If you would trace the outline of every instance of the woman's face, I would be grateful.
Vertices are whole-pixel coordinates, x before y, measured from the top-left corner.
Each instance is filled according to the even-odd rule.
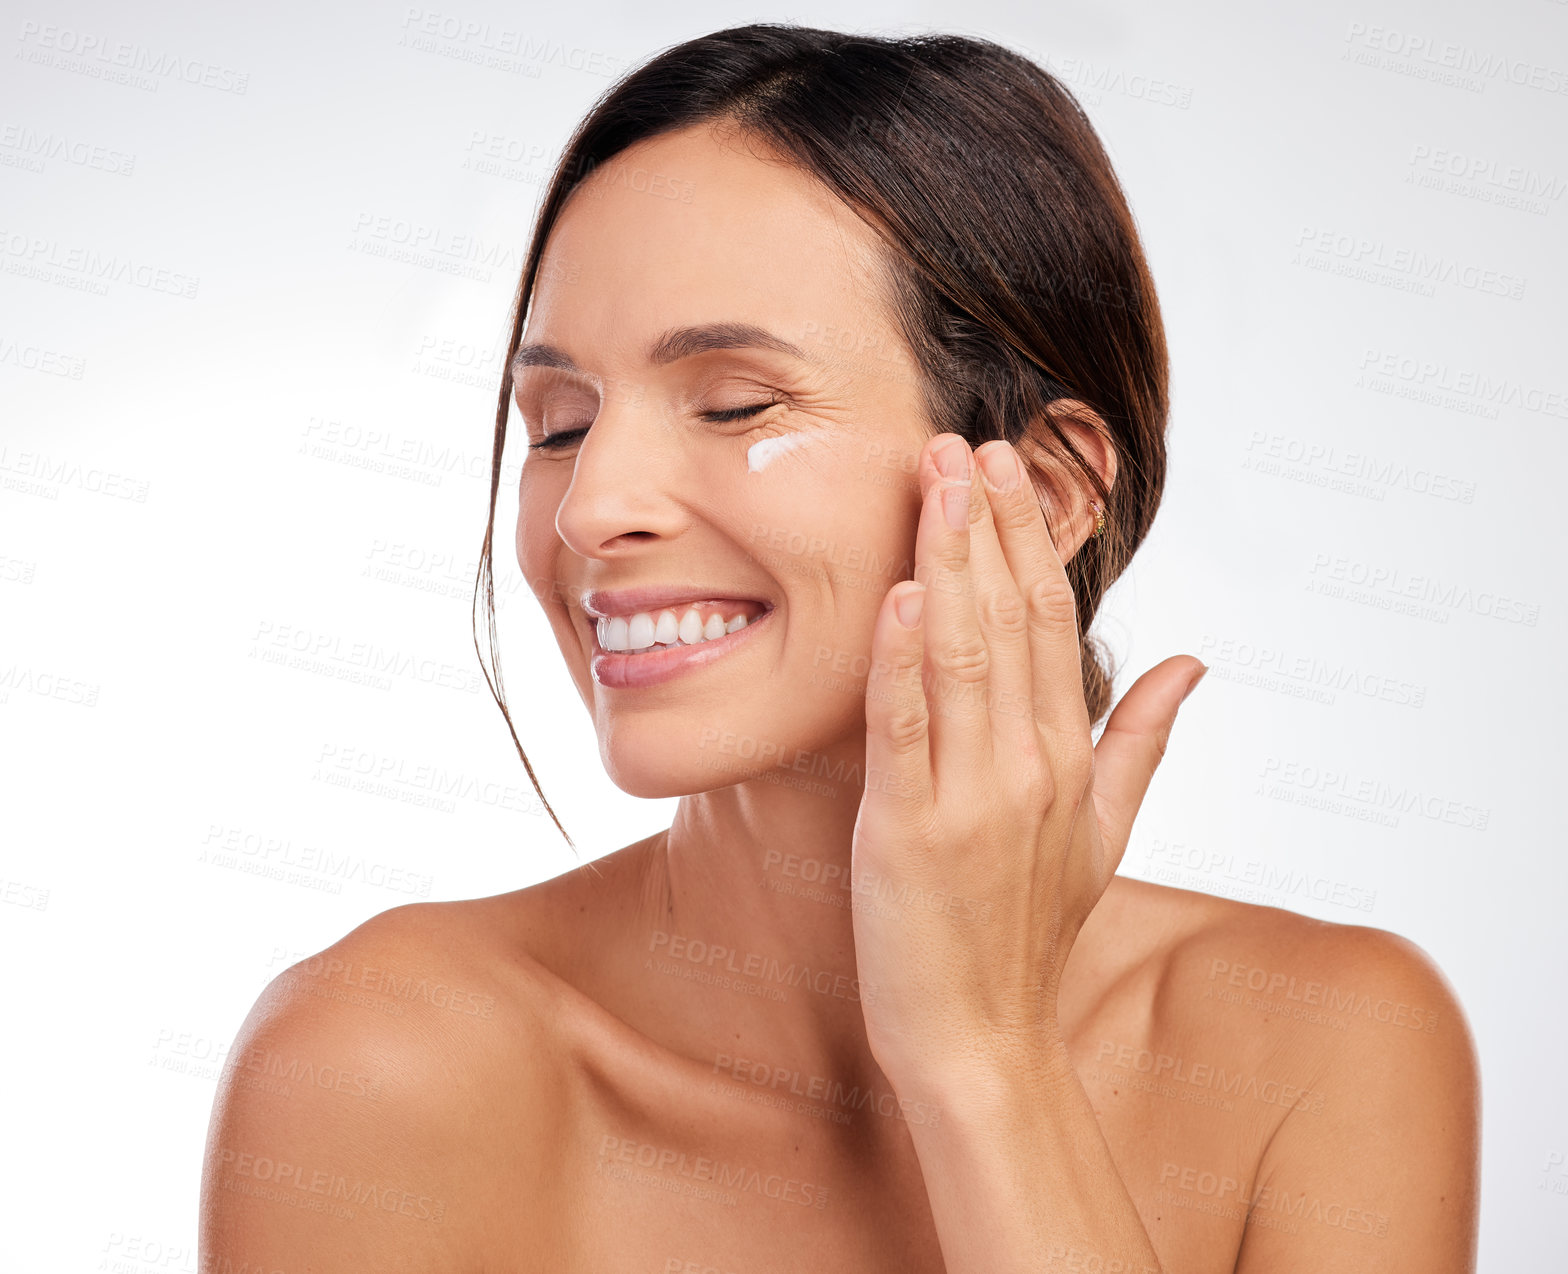
[[[531,444],[566,433],[563,446],[530,449],[522,469],[517,549],[524,576],[543,606],[595,725],[606,770],[621,789],[641,797],[677,796],[722,787],[781,766],[804,776],[828,773],[836,759],[863,749],[865,682],[875,617],[889,587],[911,575],[919,503],[915,464],[929,435],[913,361],[877,286],[875,234],[815,179],[699,126],[639,144],[600,168],[575,192],[547,241],[515,383],[515,400]],[[594,677],[597,623],[579,604],[592,591],[674,586],[685,599],[754,599],[772,609],[751,628],[725,637],[707,659],[654,684],[612,686]],[[799,352],[698,340],[653,347],[678,329],[751,325]],[[770,404],[754,414],[727,420],[706,415]],[[622,655],[611,660],[625,667],[655,656]],[[748,608],[728,606],[721,622]]]

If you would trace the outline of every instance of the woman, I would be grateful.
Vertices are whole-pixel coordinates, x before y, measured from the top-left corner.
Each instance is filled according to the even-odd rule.
[[[484,595],[509,396],[527,433],[516,552],[594,721],[609,776],[634,796],[681,798],[672,827],[547,883],[489,899],[394,907],[276,979],[251,1010],[213,1113],[202,1199],[202,1259],[217,1268],[603,1271],[1461,1271],[1475,1268],[1478,1108],[1475,1051],[1455,996],[1426,954],[1401,937],[1115,876],[1135,814],[1201,663],[1176,655],[1143,674],[1106,721],[1110,680],[1086,634],[1104,594],[1149,530],[1165,477],[1166,350],[1157,303],[1129,210],[1102,147],[1069,94],[1037,65],[992,43],[955,37],[889,39],[757,24],[673,47],[612,88],[576,132],[547,192],[523,276],[496,429]],[[267,1070],[307,1077],[290,1086],[246,1080]]]

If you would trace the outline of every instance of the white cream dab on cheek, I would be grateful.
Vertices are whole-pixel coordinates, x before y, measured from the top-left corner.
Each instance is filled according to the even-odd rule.
[[[762,440],[749,447],[747,452],[748,472],[759,472],[763,470],[777,458],[805,442],[806,434],[788,434]]]

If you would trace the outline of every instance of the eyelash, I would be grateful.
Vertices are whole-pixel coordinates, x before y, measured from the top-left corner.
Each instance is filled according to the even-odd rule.
[[[699,413],[702,418],[713,423],[727,423],[757,415],[779,403],[778,399],[763,403],[709,412]],[[584,428],[558,432],[536,443],[529,443],[528,448],[533,451],[564,449],[568,441],[586,434],[588,430]]]

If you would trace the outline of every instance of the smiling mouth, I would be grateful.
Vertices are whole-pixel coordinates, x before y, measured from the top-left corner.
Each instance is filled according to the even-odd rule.
[[[620,617],[599,620],[595,626],[590,671],[596,683],[608,688],[631,689],[654,685],[686,672],[704,667],[738,650],[746,644],[754,632],[768,626],[774,608],[768,605],[761,613],[734,628],[713,637],[701,637],[694,642],[654,643],[635,650],[608,650],[600,643],[599,628],[617,624],[629,628],[627,621]],[[639,640],[645,635],[639,630]]]
[[[681,647],[693,647],[720,640],[758,621],[773,608],[765,602],[733,599],[688,602],[677,606],[597,618],[593,625],[596,647],[605,652],[635,656]]]

